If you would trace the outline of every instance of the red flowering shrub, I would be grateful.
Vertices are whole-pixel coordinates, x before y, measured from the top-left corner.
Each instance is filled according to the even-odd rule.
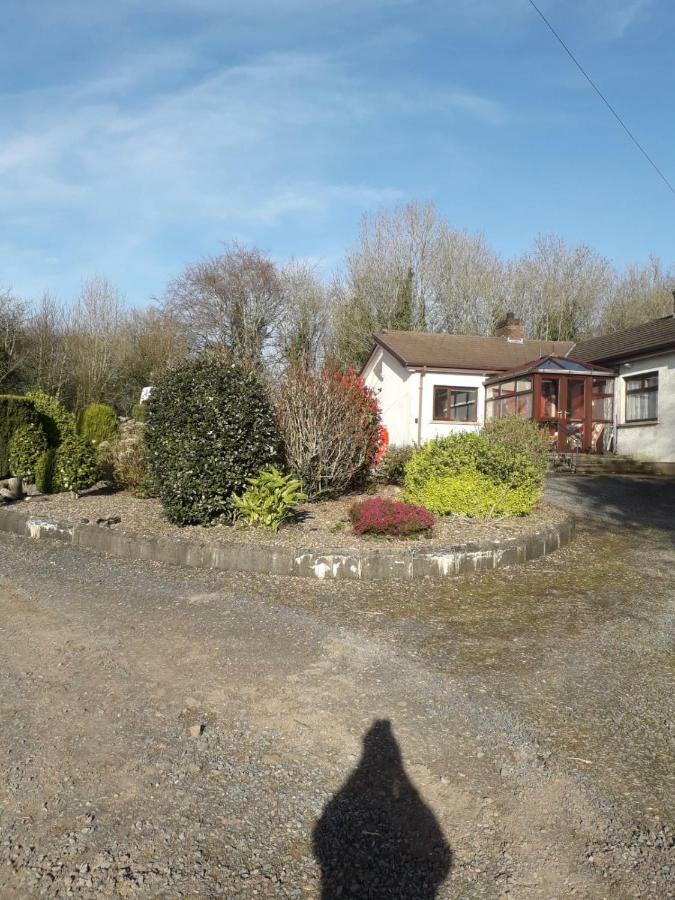
[[[421,507],[379,497],[375,497],[356,504],[350,509],[350,517],[355,533],[361,535],[365,533],[401,537],[427,532],[432,528],[434,521],[432,514],[427,510]]]
[[[379,444],[379,408],[374,394],[354,372],[343,373],[329,368],[317,374],[292,367],[276,384],[273,393],[277,421],[287,470],[302,483],[303,492],[312,500],[338,496],[363,483],[376,461]]]

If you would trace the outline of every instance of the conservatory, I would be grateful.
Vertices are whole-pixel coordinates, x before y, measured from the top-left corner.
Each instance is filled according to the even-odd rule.
[[[485,420],[516,415],[535,420],[549,437],[551,450],[561,453],[579,452],[586,453],[604,453],[613,449],[614,393],[614,371],[565,357],[546,356],[517,368],[486,379]]]

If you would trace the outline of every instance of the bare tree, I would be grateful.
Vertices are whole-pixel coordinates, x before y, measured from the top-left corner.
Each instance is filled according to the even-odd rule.
[[[163,304],[163,312],[180,325],[187,341],[193,350],[219,349],[227,351],[241,361],[259,363],[272,340],[281,316],[283,305],[283,295],[280,280],[274,263],[258,249],[245,247],[234,243],[226,246],[222,255],[208,258],[186,267],[183,273],[169,284]]]
[[[70,370],[66,347],[68,314],[63,305],[48,293],[44,293],[26,323],[25,334],[27,353],[26,363],[32,388],[38,388],[62,400],[71,398],[74,394],[73,374]]]
[[[645,265],[631,264],[618,277],[611,297],[602,311],[600,331],[606,333],[630,327],[674,312],[672,291],[675,286],[675,267],[665,270],[659,258],[651,256]]]
[[[607,304],[612,288],[614,273],[609,262],[584,244],[572,246],[556,235],[539,235],[535,241],[533,249],[516,261],[512,268],[511,291],[511,307],[524,319],[528,336],[545,340],[572,340],[594,331],[600,319],[602,308]]]
[[[315,268],[304,262],[292,261],[281,270],[280,279],[283,298],[283,314],[280,319],[278,340],[281,359],[297,368],[316,371],[323,361],[328,321],[328,299],[326,287],[317,275]]]
[[[15,388],[21,380],[21,371],[25,361],[25,349],[24,330],[27,313],[26,304],[7,291],[0,293],[0,387],[4,390]]]

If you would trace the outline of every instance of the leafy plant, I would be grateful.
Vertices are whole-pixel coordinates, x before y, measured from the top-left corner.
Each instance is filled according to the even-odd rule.
[[[49,448],[42,453],[36,464],[35,471],[35,486],[40,493],[47,494],[52,493],[54,486],[54,475],[56,452],[55,448]]]
[[[413,453],[413,446],[397,446],[393,445],[387,448],[377,469],[377,476],[378,480],[394,485],[403,485],[405,478],[405,467],[412,457]]]
[[[40,390],[33,390],[26,395],[42,418],[42,422],[49,447],[56,447],[67,437],[76,434],[76,426],[75,417],[63,405],[57,398]]]
[[[114,409],[107,404],[91,403],[80,414],[78,421],[78,433],[95,447],[105,441],[110,441],[117,433],[119,426],[118,418]]]
[[[301,482],[304,492],[312,499],[340,496],[352,487],[364,482],[376,459],[379,443],[379,409],[373,394],[354,373],[340,373],[330,370],[315,373],[295,368],[288,371],[277,387],[274,396],[286,467]]]
[[[416,450],[406,466],[405,487],[405,500],[427,506],[440,514],[481,515],[506,514],[498,511],[510,506],[506,500],[496,502],[496,498],[514,492],[511,514],[524,514],[532,509],[541,497],[543,489],[543,474],[540,464],[531,453],[517,452],[499,442],[490,440],[482,434],[466,433],[451,435],[433,440]],[[471,506],[463,496],[463,484],[475,488],[483,497],[487,490],[487,481],[499,490],[480,505],[481,512],[469,513],[465,511]],[[464,480],[452,481],[460,476],[473,476]]]
[[[374,497],[353,505],[350,510],[350,517],[355,534],[374,534],[399,537],[405,537],[428,532],[433,527],[434,519],[430,512],[422,507],[379,497]]]
[[[542,495],[535,487],[522,486],[513,488],[507,484],[498,484],[488,477],[476,471],[466,471],[458,474],[450,474],[428,481],[416,495],[421,503],[429,510],[441,516],[451,514],[475,518],[490,518],[498,516],[522,516],[528,514]]]
[[[10,442],[16,430],[25,425],[32,424],[37,425],[41,424],[41,418],[31,400],[25,397],[13,395],[0,395],[0,477],[7,477],[10,473],[10,464],[9,460]]]
[[[494,418],[486,422],[481,432],[482,436],[491,444],[500,446],[515,454],[521,454],[531,459],[537,471],[544,475],[549,466],[550,455],[548,451],[547,440],[541,428],[534,421],[513,415],[500,418]]]
[[[11,475],[21,478],[30,483],[35,483],[35,471],[38,460],[47,448],[47,440],[41,425],[30,423],[20,426],[14,433],[9,444],[9,466]]]
[[[233,498],[245,488],[247,480],[278,460],[278,439],[273,412],[260,379],[250,370],[216,356],[206,356],[189,362],[169,372],[156,382],[148,407],[146,430],[150,476],[169,520],[179,525],[211,523],[215,521],[231,521],[234,514]]]
[[[78,435],[73,435],[66,438],[56,450],[54,465],[53,485],[56,489],[77,493],[95,484],[98,479],[98,468],[96,450],[89,441]]]
[[[255,477],[248,479],[248,486],[242,497],[235,497],[232,502],[240,518],[251,526],[262,527],[277,533],[281,524],[295,514],[298,504],[307,498],[301,489],[301,482],[289,475],[284,475],[275,467],[271,467]]]

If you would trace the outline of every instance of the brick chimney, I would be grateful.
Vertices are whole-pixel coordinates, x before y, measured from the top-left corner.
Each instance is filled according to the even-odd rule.
[[[522,320],[516,319],[513,312],[508,312],[503,320],[498,323],[494,333],[498,337],[504,337],[510,340],[517,341],[522,341],[524,337],[524,325]]]

